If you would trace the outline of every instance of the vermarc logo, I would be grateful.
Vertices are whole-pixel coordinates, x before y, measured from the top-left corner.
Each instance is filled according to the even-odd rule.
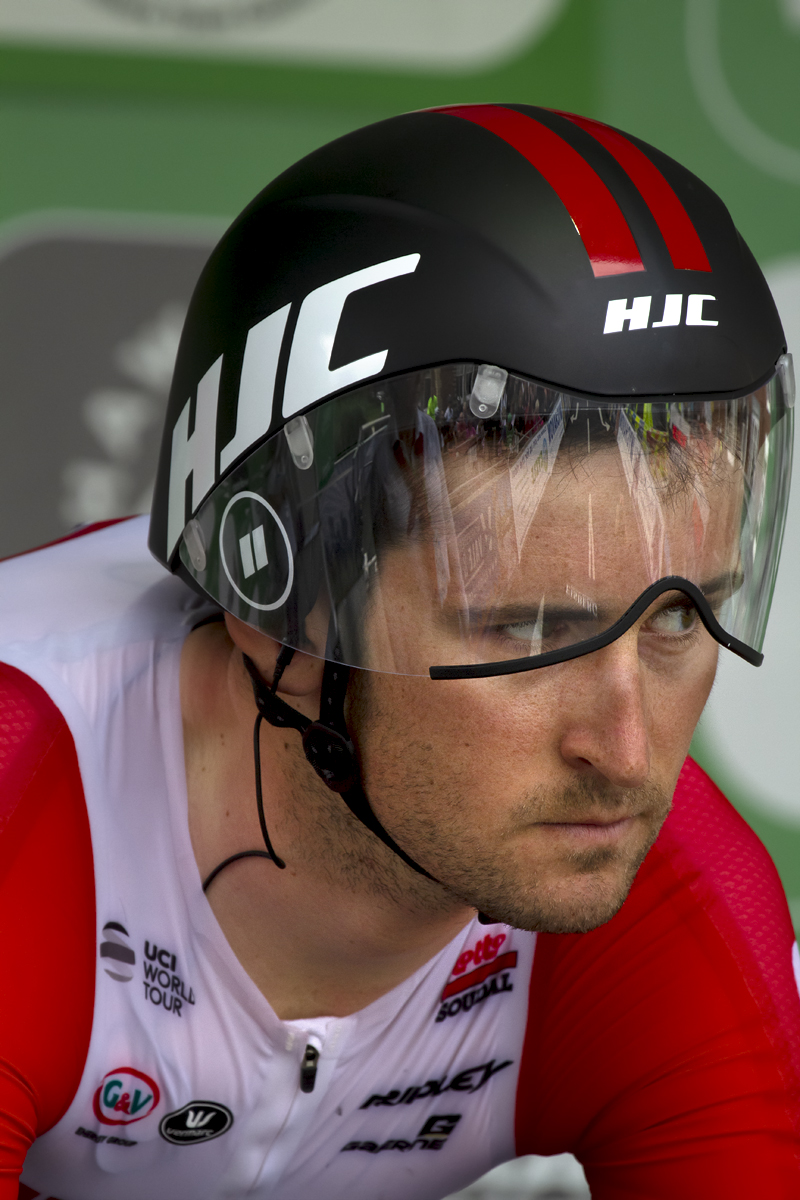
[[[325,396],[380,373],[387,359],[388,347],[331,370],[330,358],[346,299],[354,292],[415,271],[421,258],[418,252],[380,262],[321,285],[303,298],[292,337],[282,401],[282,416],[289,419]],[[192,401],[187,400],[172,430],[166,554],[171,556],[184,529],[187,480],[191,474],[191,509],[193,513],[217,479],[216,421],[223,356],[218,357],[199,382],[194,409],[194,430],[189,434]],[[223,471],[269,430],[278,364],[291,307],[291,303],[267,316],[249,330],[241,369],[235,435],[219,452],[219,471]],[[255,569],[258,546],[252,548]]]
[[[680,326],[684,313],[683,294],[666,294],[662,318],[649,323],[653,297],[649,295],[634,297],[629,303],[627,299],[615,299],[608,302],[603,333],[608,334],[624,332],[626,324],[629,331]],[[684,324],[688,326],[717,326],[719,321],[704,315],[704,304],[717,301],[715,296],[706,294],[688,294],[686,303]]]
[[[169,1113],[160,1121],[159,1130],[160,1136],[172,1144],[186,1146],[208,1141],[220,1136],[228,1131],[233,1123],[233,1114],[226,1106],[216,1102],[204,1101],[192,1101],[176,1111]]]

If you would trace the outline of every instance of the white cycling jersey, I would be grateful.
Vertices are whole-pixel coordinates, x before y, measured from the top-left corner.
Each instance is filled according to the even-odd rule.
[[[535,935],[474,922],[413,976],[363,1010],[345,1018],[280,1021],[232,953],[203,894],[189,836],[178,681],[181,643],[209,606],[147,557],[143,518],[112,527],[85,539],[80,556],[69,542],[3,566],[3,592],[15,595],[16,622],[6,623],[2,658],[40,682],[61,710],[75,739],[91,826],[97,903],[98,971],[91,1042],[79,1088],[63,1119],[34,1143],[25,1162],[23,1182],[37,1192],[67,1200],[207,1199],[248,1195],[273,1200],[351,1200],[356,1196],[425,1200],[449,1193],[515,1153],[513,1116]],[[314,1064],[301,1077],[308,1046]]]
[[[800,1002],[792,966],[798,955],[781,885],[764,849],[696,764],[686,760],[671,812],[617,916],[589,934],[537,935],[474,922],[403,984],[352,1016],[281,1022],[235,958],[204,896],[188,830],[179,691],[179,655],[186,633],[214,609],[150,559],[140,518],[0,564],[0,910],[0,956],[15,972],[0,994],[0,1198],[9,1200],[217,1200],[246,1197],[281,1200],[428,1200],[447,1195],[514,1154],[573,1152],[582,1162],[595,1200],[771,1196],[769,1200],[795,1200],[800,1191]],[[94,1010],[88,973],[96,946]]]

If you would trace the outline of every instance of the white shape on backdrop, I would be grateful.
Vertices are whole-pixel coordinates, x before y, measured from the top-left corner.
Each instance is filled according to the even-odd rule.
[[[729,652],[721,650],[716,683],[700,726],[715,755],[724,763],[728,777],[736,780],[740,791],[752,801],[781,819],[800,826],[800,801],[796,749],[800,718],[800,625],[797,614],[800,583],[800,425],[796,418],[794,453],[794,477],[781,561],[765,643],[763,665],[757,670]],[[800,367],[800,255],[776,261],[765,270],[781,316],[789,347]]]
[[[800,31],[800,0],[779,0],[779,5],[784,22],[792,32]]]
[[[452,1196],[448,1200],[533,1200],[537,1197],[557,1197],[561,1200],[589,1200],[590,1193],[582,1167],[572,1155],[566,1153],[547,1157],[528,1156],[513,1160],[494,1169],[468,1187]]]
[[[91,393],[84,401],[82,408],[85,423],[101,446],[112,459],[136,459],[141,452],[142,437],[150,425],[162,420],[161,408],[153,402],[149,396],[138,391],[115,388],[105,388]]]
[[[148,50],[218,57],[239,57],[292,60],[298,63],[392,66],[408,70],[458,71],[484,69],[506,61],[540,40],[564,10],[567,0],[401,0],[0,0],[0,39],[75,44],[111,49]]]
[[[139,387],[134,389],[112,386],[95,390],[84,399],[81,408],[83,421],[106,456],[102,459],[78,459],[67,462],[62,471],[62,495],[59,507],[60,516],[67,527],[144,512],[150,509],[154,480],[137,495],[134,469],[143,454],[143,435],[162,422],[186,307],[177,301],[166,304],[129,339],[114,348],[115,365]]]
[[[721,50],[720,12],[721,0],[686,0],[685,43],[688,68],[697,97],[707,117],[718,133],[728,145],[759,170],[790,183],[800,183],[800,149],[785,143],[763,129],[747,114],[737,98],[725,72]],[[777,0],[788,32],[795,35],[800,31],[800,0]]]

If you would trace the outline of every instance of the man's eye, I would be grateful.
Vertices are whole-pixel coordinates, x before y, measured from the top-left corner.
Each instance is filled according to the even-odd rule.
[[[537,622],[525,622],[501,626],[498,631],[501,636],[512,638],[521,642],[530,643],[535,639],[541,639],[541,624]]]
[[[658,611],[647,621],[647,626],[653,631],[659,634],[673,636],[688,633],[695,628],[697,621],[697,614],[692,604],[679,603]]]

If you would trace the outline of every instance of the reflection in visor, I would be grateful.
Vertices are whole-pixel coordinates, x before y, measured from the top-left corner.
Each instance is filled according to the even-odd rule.
[[[510,374],[492,416],[474,415],[481,367],[456,364],[384,380],[323,403],[257,448],[219,485],[191,521],[180,548],[182,565],[224,608],[287,645],[348,665],[389,672],[449,678],[511,673],[568,659],[604,646],[640,621],[640,634],[662,648],[687,644],[701,624],[722,644],[758,664],[775,577],[787,501],[792,442],[791,403],[779,374],[751,395],[726,400],[662,399],[638,403],[580,398]]]

